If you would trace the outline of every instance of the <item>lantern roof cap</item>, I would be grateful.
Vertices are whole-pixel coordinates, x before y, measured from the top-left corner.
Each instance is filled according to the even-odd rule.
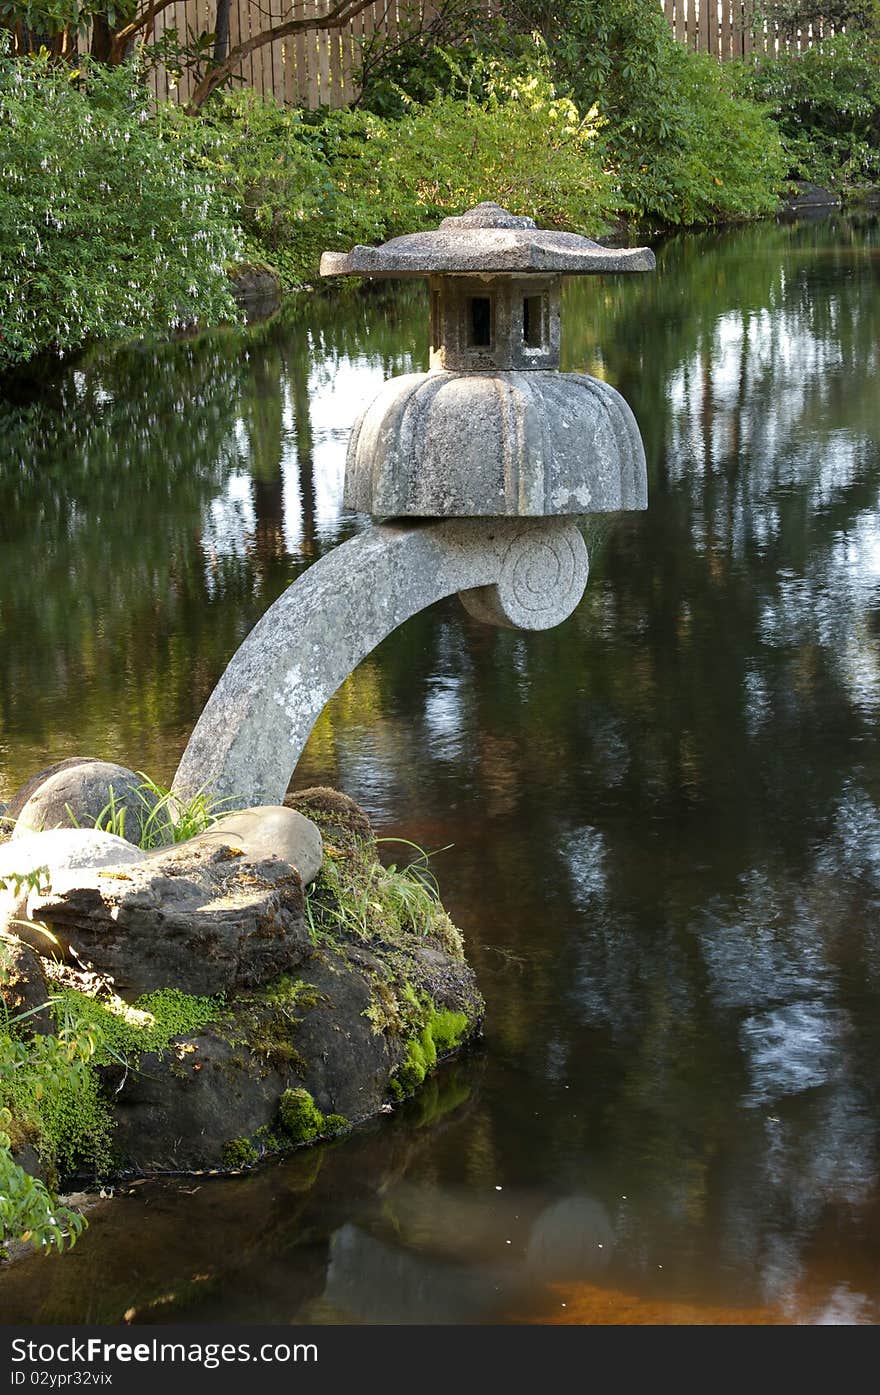
[[[654,254],[648,247],[611,249],[575,233],[538,229],[533,218],[515,215],[493,202],[483,202],[462,215],[445,218],[436,230],[399,236],[377,247],[356,246],[348,253],[324,252],[319,269],[324,278],[355,274],[382,277],[424,276],[449,273],[578,274],[652,271],[655,266]]]

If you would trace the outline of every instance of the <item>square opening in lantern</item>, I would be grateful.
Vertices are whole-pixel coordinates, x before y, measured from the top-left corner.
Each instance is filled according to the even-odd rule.
[[[544,298],[541,294],[523,297],[523,343],[525,347],[538,349],[543,347],[545,339],[544,330]]]
[[[469,346],[490,348],[493,340],[493,329],[492,298],[487,296],[479,296],[470,298],[470,311]]]

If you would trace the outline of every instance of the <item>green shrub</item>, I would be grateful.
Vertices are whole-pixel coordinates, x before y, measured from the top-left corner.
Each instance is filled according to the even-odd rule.
[[[740,92],[766,105],[782,136],[791,176],[831,187],[880,180],[880,42],[869,34],[857,31],[831,37],[801,53],[781,53],[777,58],[759,54],[741,63],[729,65],[731,78]]]
[[[0,1006],[0,1253],[10,1240],[30,1241],[39,1247],[60,1249],[73,1244],[85,1225],[84,1217],[59,1203],[43,1182],[29,1175],[12,1156],[30,1144],[36,1149],[54,1184],[65,1171],[83,1163],[97,1167],[107,1160],[110,1134],[110,1112],[102,1097],[90,1063],[100,1043],[97,1035],[68,1020],[55,1035],[42,1034],[26,1039],[14,1034],[23,1017],[10,1020]],[[6,971],[6,962],[0,946],[0,979]]]
[[[209,181],[161,131],[161,124],[148,116],[146,91],[130,67],[110,71],[87,63],[77,71],[51,65],[45,55],[14,60],[0,50],[0,372],[44,352],[73,351],[91,340],[131,338],[147,332],[236,317],[224,264],[238,254],[239,242],[228,209]]]
[[[595,116],[582,117],[569,99],[558,96],[544,67],[537,60],[511,65],[487,58],[480,67],[479,97],[439,95],[424,106],[410,104],[401,120],[389,120],[362,109],[325,113],[317,119],[249,93],[217,94],[199,127],[184,117],[174,118],[182,140],[191,142],[191,158],[212,174],[239,208],[251,255],[272,263],[289,285],[315,279],[321,251],[425,228],[484,199],[493,198],[550,225],[563,225],[594,233],[602,229],[614,205],[609,178],[597,153]]]
[[[337,182],[348,193],[359,191],[371,207],[382,209],[383,231],[388,235],[431,225],[442,217],[491,198],[517,211],[527,211],[543,224],[600,232],[614,208],[610,179],[597,152],[598,125],[594,111],[582,116],[573,101],[558,94],[540,55],[533,61],[509,65],[497,59],[486,59],[478,69],[479,95],[440,95],[425,106],[413,106],[400,121],[387,122],[365,112],[344,113],[338,118],[342,136],[334,163]]]
[[[657,67],[656,83],[633,120],[607,129],[606,143],[617,164],[624,201],[638,216],[676,225],[708,224],[753,217],[774,212],[779,206],[780,189],[785,176],[785,160],[778,132],[759,106],[734,94],[723,67],[712,58],[679,46],[665,50]]]
[[[363,200],[347,198],[337,187],[329,164],[336,141],[333,116],[317,122],[299,108],[284,106],[249,89],[217,93],[198,120],[176,109],[165,111],[167,129],[172,129],[193,166],[205,171],[234,206],[245,236],[244,256],[266,261],[280,273],[288,287],[316,278],[321,251],[326,247],[345,246],[370,232],[364,221]]]
[[[518,29],[535,29],[547,47],[553,74],[583,112],[595,107],[601,119],[602,156],[617,175],[618,206],[641,217],[676,225],[704,224],[761,215],[775,210],[785,170],[780,140],[772,122],[756,104],[734,92],[723,66],[709,56],[697,54],[676,40],[656,0],[521,0],[509,7]]]

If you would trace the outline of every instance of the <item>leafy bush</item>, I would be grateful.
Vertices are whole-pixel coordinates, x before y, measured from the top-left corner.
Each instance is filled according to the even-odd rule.
[[[200,129],[178,116],[182,138],[200,141],[193,154],[238,204],[252,255],[271,261],[290,285],[315,277],[321,250],[377,240],[433,225],[439,218],[490,197],[536,216],[538,221],[600,232],[614,205],[610,182],[597,153],[595,114],[582,117],[571,100],[559,96],[540,62],[509,64],[490,59],[480,61],[480,97],[439,95],[426,105],[408,104],[405,116],[393,121],[362,109],[325,113],[317,119],[246,92],[218,95],[207,110]]]
[[[615,176],[615,200],[618,211],[669,224],[704,224],[773,212],[785,171],[779,138],[772,122],[758,106],[733,89],[721,64],[678,43],[655,0],[509,0],[500,7],[505,21],[467,32],[455,51],[455,65],[436,50],[419,51],[411,40],[407,49],[392,42],[384,67],[373,55],[363,105],[382,112],[406,95],[418,100],[429,77],[453,97],[465,92],[471,101],[485,102],[487,55],[520,68],[540,68],[561,93],[567,94],[580,112],[591,112],[598,137],[590,158]],[[400,65],[404,53],[413,59],[409,71]]]
[[[61,1250],[73,1244],[86,1225],[85,1217],[72,1209],[59,1204],[40,1180],[33,1177],[14,1160],[9,1150],[10,1139],[4,1128],[11,1117],[8,1110],[0,1109],[0,1255],[9,1240],[31,1241],[37,1247]]]
[[[606,144],[617,163],[623,200],[637,215],[670,224],[695,225],[753,217],[776,211],[785,174],[785,159],[780,138],[771,121],[758,106],[733,94],[725,70],[713,59],[677,45],[662,52],[653,78],[645,77],[647,97],[627,120],[607,129]]]
[[[483,54],[495,52],[493,23],[488,19],[485,0],[442,0],[431,7],[399,7],[397,27],[390,33],[377,28],[361,44],[358,78],[360,94],[356,105],[381,116],[401,117],[410,103],[428,104],[438,95],[461,94],[468,84],[462,82],[462,72],[470,70]],[[455,52],[456,63],[448,62],[450,52]]]
[[[783,38],[791,39],[813,26],[824,25],[826,33],[830,28],[851,30],[876,28],[880,17],[880,5],[877,0],[753,0],[752,25],[762,29],[765,23],[772,25]]]
[[[704,224],[761,215],[775,210],[785,169],[780,140],[772,122],[759,107],[733,90],[723,65],[708,56],[697,54],[676,40],[656,0],[514,0],[506,8],[513,29],[537,31],[546,47],[557,82],[583,111],[595,107],[603,123],[601,133],[602,157],[616,173],[619,208],[640,217],[677,225]]]
[[[880,179],[880,42],[869,34],[857,31],[831,37],[799,54],[781,52],[778,57],[759,55],[729,68],[738,91],[764,104],[774,118],[783,139],[791,177],[810,180],[825,185],[862,183]]]
[[[330,163],[338,140],[334,115],[317,121],[299,108],[283,106],[248,89],[217,93],[198,120],[187,116],[179,110],[168,110],[166,120],[192,164],[208,173],[235,207],[245,235],[245,257],[270,261],[290,287],[316,277],[321,251],[326,247],[348,245],[359,237],[367,237],[376,215],[369,215],[365,225],[363,199],[346,197],[335,183]]]
[[[43,352],[73,351],[90,340],[130,338],[148,331],[234,318],[236,314],[223,264],[238,253],[238,240],[228,209],[202,171],[185,162],[181,151],[161,136],[161,127],[147,115],[147,95],[130,68],[110,70],[87,64],[77,71],[52,66],[46,56],[15,59],[0,51],[0,372]]]

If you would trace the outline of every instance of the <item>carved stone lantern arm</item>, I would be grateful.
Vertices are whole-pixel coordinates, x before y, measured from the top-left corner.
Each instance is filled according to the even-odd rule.
[[[173,792],[185,800],[204,787],[242,807],[281,803],[312,728],[323,707],[342,682],[379,643],[414,614],[457,591],[468,610],[483,621],[530,631],[556,626],[572,612],[583,595],[588,575],[588,551],[575,522],[552,517],[544,519],[454,519],[437,522],[375,525],[320,558],[277,599],[238,648],[207,703],[183,755],[173,783]]]

